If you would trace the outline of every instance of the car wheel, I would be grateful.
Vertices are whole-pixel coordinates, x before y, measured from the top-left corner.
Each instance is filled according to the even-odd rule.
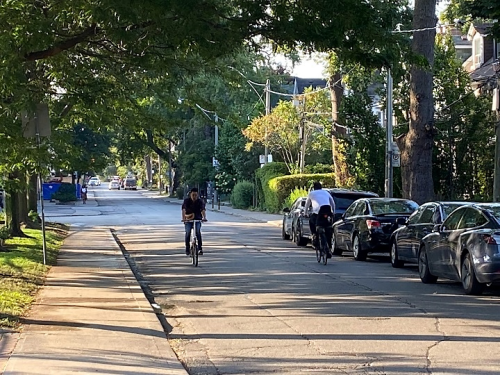
[[[484,290],[486,285],[479,282],[476,277],[474,267],[472,262],[470,253],[467,253],[464,258],[462,263],[461,272],[461,279],[462,285],[467,295],[480,295]]]
[[[337,256],[341,256],[343,252],[343,251],[336,246],[336,237],[334,232],[333,231],[332,238],[332,248],[333,254]]]
[[[359,237],[356,233],[353,238],[352,245],[352,249],[354,257],[355,260],[360,261],[365,261],[367,256],[367,253],[361,250],[360,245]]]
[[[438,279],[438,277],[432,274],[431,273],[429,269],[428,260],[425,246],[422,246],[419,251],[418,261],[418,265],[419,275],[423,283],[430,284],[436,283]]]
[[[283,220],[282,229],[282,239],[285,240],[289,240],[290,238],[290,236],[286,233],[285,226],[285,220]]]
[[[404,266],[404,262],[400,260],[399,261],[398,255],[397,242],[395,238],[392,242],[390,255],[392,268],[393,267],[396,268],[400,268]]]
[[[296,232],[295,230],[294,237],[296,245],[302,247],[307,245],[307,238],[306,240],[303,236],[302,238],[302,233],[300,227],[300,225],[297,225]]]

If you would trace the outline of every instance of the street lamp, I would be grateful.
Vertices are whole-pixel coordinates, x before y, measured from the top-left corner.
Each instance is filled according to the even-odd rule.
[[[493,92],[492,110],[496,112],[496,118],[497,122],[495,128],[496,137],[495,146],[494,174],[493,195],[493,201],[497,202],[500,201],[500,61],[497,59],[492,65],[495,73],[496,79],[496,86]]]

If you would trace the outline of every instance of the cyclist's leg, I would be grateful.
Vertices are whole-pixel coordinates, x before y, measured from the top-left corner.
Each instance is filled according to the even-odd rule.
[[[331,256],[332,250],[332,241],[333,231],[333,227],[329,225],[325,228],[325,232],[328,246],[329,252],[329,256]]]
[[[190,253],[190,237],[191,231],[193,224],[192,222],[189,222],[185,223],[185,249],[186,255],[189,255]]]
[[[197,222],[195,228],[198,245],[198,249],[200,253],[201,255],[202,253],[202,244],[201,227],[201,222]]]
[[[317,218],[317,214],[314,213],[310,215],[309,222],[310,230],[312,235],[313,247],[318,248],[318,244],[319,244],[317,232],[316,228]]]

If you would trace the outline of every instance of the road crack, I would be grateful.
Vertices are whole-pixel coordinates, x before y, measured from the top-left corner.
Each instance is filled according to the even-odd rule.
[[[441,326],[441,322],[439,317],[435,317],[435,321],[434,325],[437,333],[441,334],[443,338],[435,342],[427,348],[426,355],[426,364],[425,369],[428,374],[432,374],[432,370],[431,369],[432,365],[432,361],[430,357],[431,351],[444,341],[448,341],[449,339],[444,331],[442,331]]]

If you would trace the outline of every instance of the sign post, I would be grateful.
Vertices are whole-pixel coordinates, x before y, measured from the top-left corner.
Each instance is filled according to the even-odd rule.
[[[23,128],[23,134],[25,138],[31,138],[35,137],[36,139],[38,150],[41,146],[41,137],[47,137],[51,135],[51,130],[48,105],[40,102],[36,107],[36,111],[34,114],[30,114],[26,111],[21,112],[21,116]],[[46,248],[46,238],[45,221],[44,210],[43,187],[43,181],[41,173],[41,165],[38,164],[39,169],[38,178],[38,184],[41,213],[42,238],[43,256],[43,264],[47,265]]]

